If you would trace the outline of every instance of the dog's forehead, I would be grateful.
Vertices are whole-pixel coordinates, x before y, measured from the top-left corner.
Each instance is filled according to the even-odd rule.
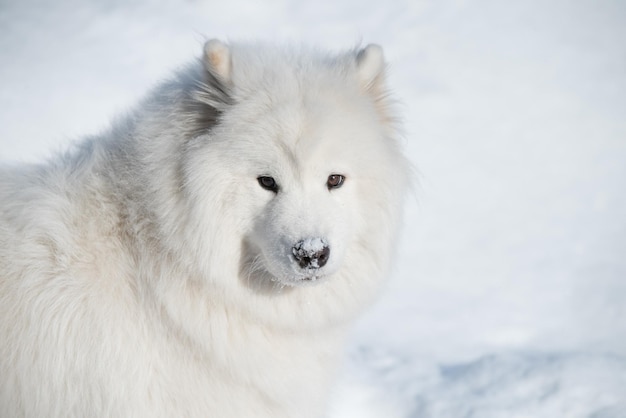
[[[248,146],[244,151],[246,158],[257,161],[257,170],[266,167],[269,173],[275,165],[287,165],[293,167],[299,172],[333,169],[341,161],[348,163],[355,158],[355,147],[366,146],[367,137],[379,129],[379,120],[370,97],[362,92],[357,84],[339,75],[325,73],[323,77],[310,74],[292,74],[282,82],[274,76],[264,80],[256,89],[250,88],[238,98],[237,103],[228,113],[226,130],[233,133]]]
[[[310,95],[304,95],[278,104],[272,111],[271,123],[275,126],[280,126],[278,140],[283,148],[289,149],[298,161],[305,164],[318,153],[330,156],[341,154],[347,151],[354,143],[354,138],[363,135],[361,131],[367,123],[363,110],[351,104],[334,91],[323,92],[319,90]]]

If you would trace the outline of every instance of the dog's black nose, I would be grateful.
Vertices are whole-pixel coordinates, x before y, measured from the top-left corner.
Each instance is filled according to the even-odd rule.
[[[301,268],[315,269],[323,267],[328,261],[330,253],[330,249],[327,243],[322,238],[308,238],[298,242],[293,246],[292,251],[294,257]]]

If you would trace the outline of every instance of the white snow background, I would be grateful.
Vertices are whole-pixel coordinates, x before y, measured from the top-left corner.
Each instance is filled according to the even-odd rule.
[[[306,2],[291,0],[254,1],[114,0],[86,1],[0,0],[0,159],[6,161],[39,161],[79,137],[105,129],[112,117],[130,108],[150,87],[199,54],[204,39],[212,37],[313,43],[332,50],[351,47],[359,41],[382,44],[390,65],[390,86],[400,100],[406,131],[406,149],[419,171],[419,186],[408,205],[404,233],[392,279],[387,291],[355,329],[334,403],[333,418],[370,417],[463,418],[518,417],[541,418],[572,417],[605,418],[626,417],[626,3],[619,0],[473,0],[449,0]]]

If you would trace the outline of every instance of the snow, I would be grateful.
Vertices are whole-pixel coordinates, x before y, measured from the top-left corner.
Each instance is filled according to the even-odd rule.
[[[71,140],[103,129],[111,118],[133,105],[150,86],[199,53],[205,38],[272,40],[282,42],[309,42],[331,50],[349,47],[360,40],[381,44],[390,65],[389,83],[400,100],[406,131],[406,148],[419,173],[419,185],[407,207],[407,218],[392,281],[376,306],[360,321],[354,332],[333,406],[333,418],[402,417],[567,417],[626,418],[626,90],[626,3],[607,0],[509,0],[439,0],[321,3],[290,0],[213,2],[197,0],[24,1],[0,3],[0,159],[11,161],[36,161],[65,146]]]
[[[317,238],[307,238],[297,243],[293,250],[294,255],[307,256],[311,256],[323,250],[327,246],[323,239],[315,237]]]

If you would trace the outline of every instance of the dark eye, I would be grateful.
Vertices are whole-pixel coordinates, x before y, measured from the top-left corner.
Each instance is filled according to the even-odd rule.
[[[278,191],[278,186],[276,182],[273,177],[265,176],[261,176],[257,178],[257,179],[260,186],[265,189],[271,191],[275,193]]]
[[[345,176],[337,174],[330,174],[327,181],[327,186],[329,190],[338,188],[342,186],[345,180]]]

